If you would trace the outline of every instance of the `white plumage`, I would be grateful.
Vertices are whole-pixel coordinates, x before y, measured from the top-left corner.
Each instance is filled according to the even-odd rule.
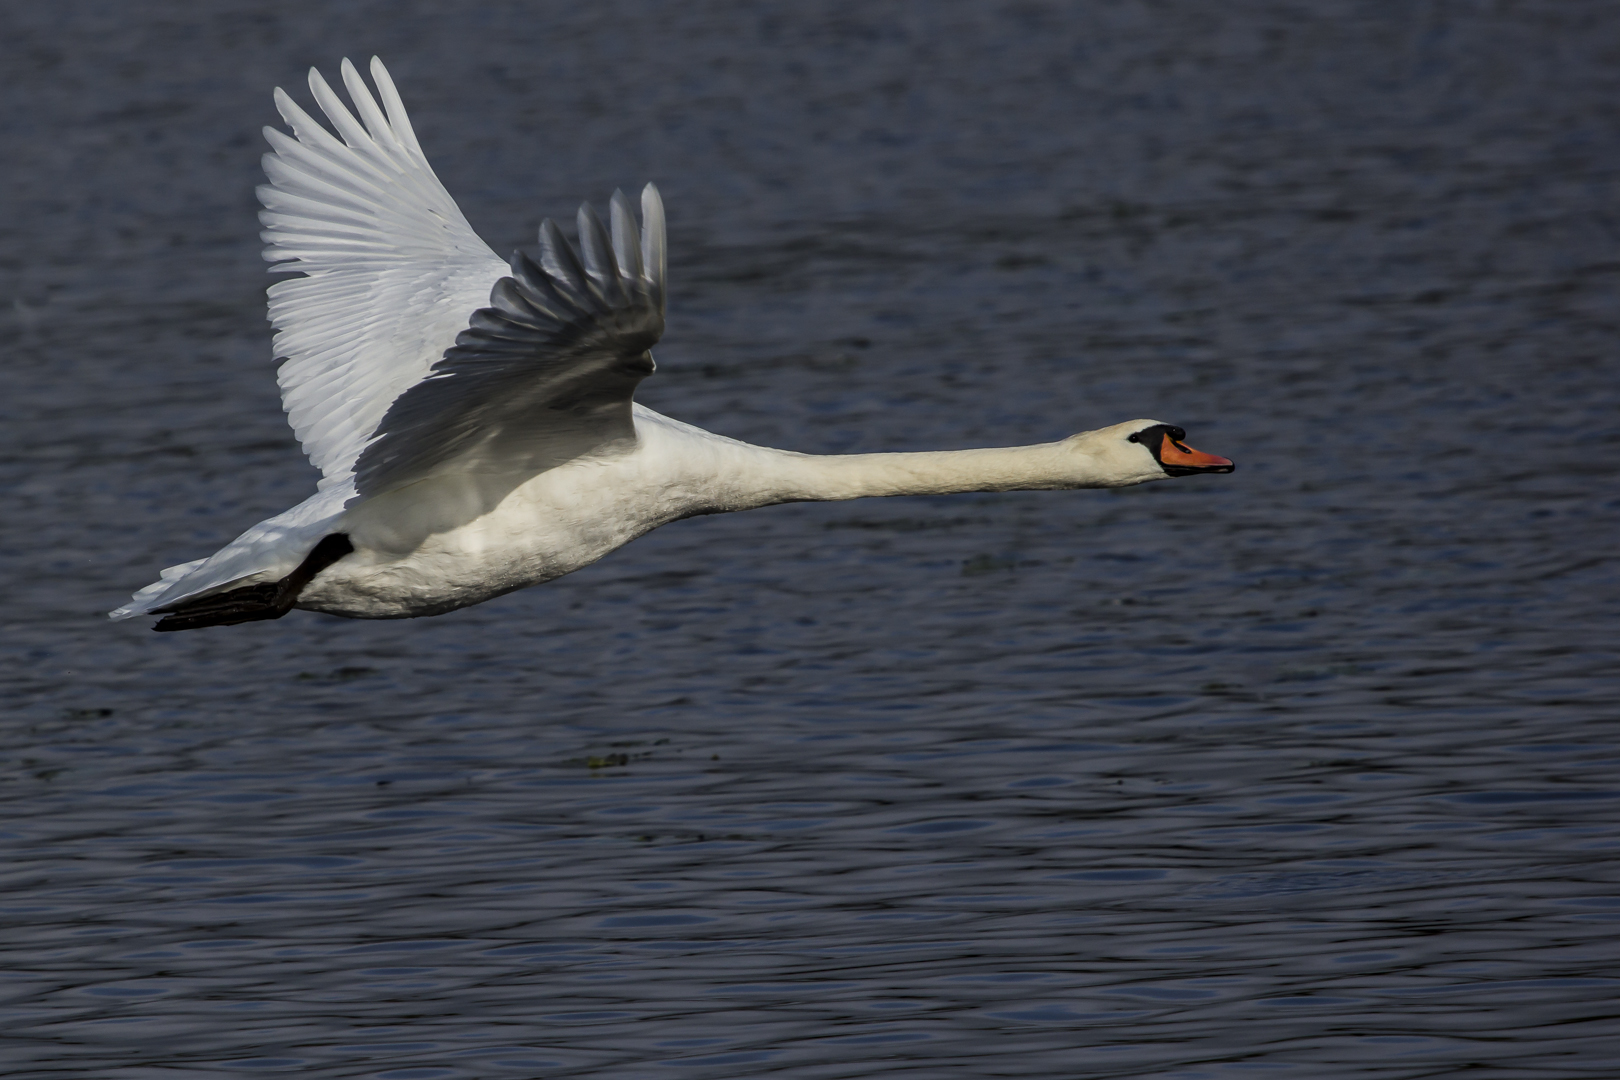
[[[344,482],[387,409],[403,391],[424,378],[508,268],[478,237],[425,160],[390,76],[379,60],[370,67],[387,114],[380,110],[352,63],[343,61],[343,82],[366,124],[358,123],[315,69],[308,79],[316,100],[344,139],[340,143],[280,89],[274,92],[276,107],[297,138],[267,126],[263,132],[275,152],[263,157],[269,183],[258,187],[266,258],[279,271],[300,271],[304,276],[278,282],[268,289],[275,355],[285,359],[278,373],[285,411],[306,454],[323,475],[322,488]]]
[[[1179,429],[1144,419],[1038,446],[959,452],[818,457],[756,447],[710,434],[632,403],[633,388],[654,369],[649,349],[663,331],[666,262],[663,205],[651,184],[642,193],[640,230],[629,201],[616,192],[607,229],[588,206],[580,208],[578,255],[549,220],[541,229],[539,262],[520,254],[504,264],[474,233],[424,157],[393,82],[375,57],[370,68],[381,106],[347,59],[340,70],[358,119],[314,69],[308,83],[336,138],[277,88],[274,99],[293,136],[268,127],[261,218],[271,269],[301,274],[270,286],[269,303],[283,402],[295,434],[322,477],[312,498],[250,529],[213,556],[170,568],[110,617],[168,613],[158,629],[182,629],[276,617],[294,606],[361,618],[437,614],[568,573],[670,519],[785,501],[953,491],[1118,486],[1197,471],[1232,471],[1231,462],[1186,448]]]

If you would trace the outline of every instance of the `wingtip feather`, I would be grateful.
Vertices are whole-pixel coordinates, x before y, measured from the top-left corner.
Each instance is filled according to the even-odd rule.
[[[420,158],[425,157],[423,153],[394,82],[380,58],[373,55],[370,64],[370,71],[394,133],[404,146]]]
[[[322,110],[342,137],[346,145],[352,149],[375,151],[375,146],[371,138],[317,69],[312,68],[309,79],[310,89]],[[352,70],[352,65],[345,59],[342,63]]]
[[[623,191],[616,189],[610,201],[610,213],[613,250],[621,275],[633,282],[640,282],[644,276],[640,250],[640,239],[634,213]]]
[[[345,86],[371,137],[374,141],[391,149],[403,149],[370,91],[353,63],[344,57],[340,69]]]
[[[642,263],[646,277],[655,295],[660,314],[665,311],[666,301],[667,246],[665,213],[660,193],[654,184],[650,182],[644,186],[642,194]]]

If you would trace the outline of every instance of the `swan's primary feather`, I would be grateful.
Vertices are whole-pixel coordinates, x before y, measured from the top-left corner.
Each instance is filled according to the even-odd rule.
[[[336,138],[278,89],[274,101],[296,137],[265,128],[274,151],[263,159],[269,183],[259,188],[266,254],[273,270],[302,273],[269,288],[269,310],[285,411],[307,455],[323,474],[322,489],[343,484],[395,398],[428,375],[508,268],[476,235],[425,160],[387,70],[374,58],[370,70],[384,105],[380,108],[351,62],[342,63],[343,80],[365,124],[348,111],[318,72],[311,70],[309,83],[316,101],[343,139]]]

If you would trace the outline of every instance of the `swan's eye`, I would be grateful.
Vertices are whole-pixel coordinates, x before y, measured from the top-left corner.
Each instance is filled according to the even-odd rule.
[[[1127,437],[1127,441],[1134,443],[1139,443],[1140,441],[1139,433],[1134,433]]]

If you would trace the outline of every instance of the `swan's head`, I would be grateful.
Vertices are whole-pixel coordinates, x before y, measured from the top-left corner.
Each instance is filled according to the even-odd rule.
[[[1150,419],[1140,419],[1072,436],[1061,444],[1082,458],[1084,473],[1092,482],[1086,486],[1128,486],[1153,480],[1204,473],[1232,473],[1236,466],[1228,459],[1193,449],[1185,443],[1186,433],[1182,428]]]

